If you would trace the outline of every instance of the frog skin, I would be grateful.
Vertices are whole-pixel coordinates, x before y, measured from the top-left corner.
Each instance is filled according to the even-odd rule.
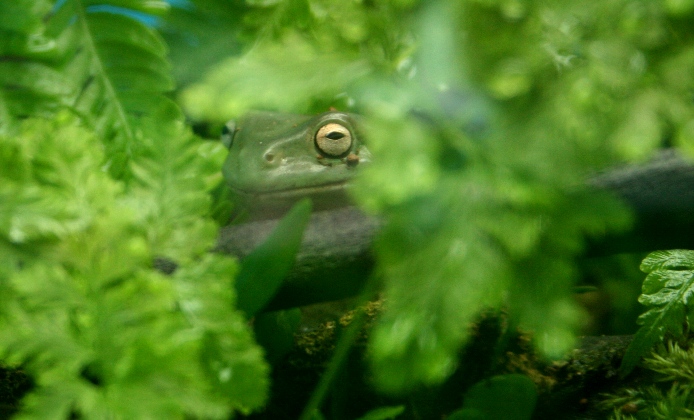
[[[238,122],[227,122],[221,139],[230,150],[223,167],[223,173],[232,193],[237,214],[245,214],[245,220],[267,219],[277,217],[287,211],[299,198],[308,197],[312,199],[314,209],[318,211],[346,206],[350,203],[346,192],[349,180],[364,166],[371,162],[371,155],[362,140],[358,116],[343,112],[332,111],[314,116],[261,112],[251,112]]]

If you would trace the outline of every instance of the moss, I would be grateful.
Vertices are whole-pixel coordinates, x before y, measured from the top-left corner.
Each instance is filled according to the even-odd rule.
[[[24,395],[32,386],[31,378],[21,369],[8,367],[0,364],[0,419],[7,419],[18,409],[21,399]]]
[[[636,385],[624,386],[614,392],[604,394],[601,406],[608,410],[612,410],[612,419],[618,420],[625,419],[657,419],[694,418],[694,348],[688,343],[684,343],[684,348],[675,342],[670,342],[666,345],[661,345],[648,357],[642,362],[646,372],[652,379]]]

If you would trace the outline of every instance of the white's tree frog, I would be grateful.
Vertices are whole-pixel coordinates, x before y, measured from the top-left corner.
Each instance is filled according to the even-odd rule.
[[[223,173],[233,193],[235,204],[239,206],[253,219],[259,219],[278,216],[300,198],[311,197],[316,210],[320,210],[344,206],[348,204],[345,188],[348,180],[352,178],[361,166],[370,163],[371,155],[364,144],[358,126],[359,117],[353,114],[332,111],[315,116],[259,112],[249,113],[237,123],[228,122],[223,132],[222,139],[229,149],[229,154],[223,168]]]

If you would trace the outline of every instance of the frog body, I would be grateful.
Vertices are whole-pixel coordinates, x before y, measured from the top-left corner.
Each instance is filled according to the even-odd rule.
[[[223,168],[223,173],[234,197],[235,204],[252,219],[270,218],[279,216],[300,198],[311,197],[316,210],[344,207],[349,201],[346,192],[349,180],[358,172],[360,167],[371,162],[371,155],[364,144],[359,129],[359,117],[353,114],[332,111],[315,116],[261,112],[249,113],[237,123],[228,123],[222,139],[229,148],[229,154]]]

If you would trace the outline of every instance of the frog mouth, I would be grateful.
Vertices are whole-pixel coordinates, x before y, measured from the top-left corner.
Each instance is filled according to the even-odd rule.
[[[285,188],[261,191],[252,191],[230,187],[236,194],[250,198],[252,197],[256,199],[264,201],[266,200],[270,201],[274,199],[299,199],[305,197],[316,197],[321,195],[342,192],[346,189],[348,182],[344,180],[342,181],[330,182],[302,187],[297,187]]]

